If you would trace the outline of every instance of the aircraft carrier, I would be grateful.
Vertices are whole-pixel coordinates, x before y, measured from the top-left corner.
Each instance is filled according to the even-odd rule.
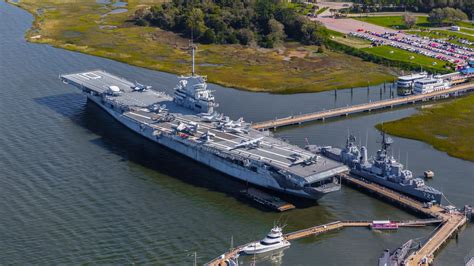
[[[261,132],[251,128],[242,118],[236,121],[215,111],[217,104],[211,90],[207,88],[205,77],[194,74],[181,78],[172,96],[136,82],[131,82],[101,70],[94,70],[85,72],[60,75],[61,80],[80,89],[87,97],[124,125],[139,134],[166,147],[228,175],[258,186],[306,198],[317,200],[326,194],[340,189],[338,174],[349,171],[347,166],[323,156],[317,155],[279,139],[272,137],[269,132]]]

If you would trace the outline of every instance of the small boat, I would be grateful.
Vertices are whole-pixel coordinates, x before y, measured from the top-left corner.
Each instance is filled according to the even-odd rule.
[[[271,231],[267,234],[265,238],[258,242],[251,243],[243,248],[242,251],[247,254],[258,254],[267,252],[283,248],[290,246],[290,242],[284,239],[282,232],[282,227],[274,226]]]
[[[425,179],[426,178],[433,178],[434,176],[434,172],[430,170],[428,170],[424,172]]]
[[[389,221],[373,221],[370,226],[372,230],[397,230],[398,228],[398,223]]]

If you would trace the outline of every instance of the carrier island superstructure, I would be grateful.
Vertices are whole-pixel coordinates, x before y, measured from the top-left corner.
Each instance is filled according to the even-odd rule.
[[[240,119],[236,121],[215,111],[217,104],[211,90],[207,88],[205,77],[194,74],[181,78],[172,96],[136,82],[131,82],[101,70],[94,70],[85,72],[61,75],[60,78],[63,82],[77,87],[86,95],[87,99],[97,104],[122,124],[141,135],[168,148],[233,177],[258,186],[305,198],[317,200],[326,194],[340,189],[338,174],[349,171],[347,166],[323,156],[315,154],[271,136],[270,132],[261,132],[251,128],[249,124]]]

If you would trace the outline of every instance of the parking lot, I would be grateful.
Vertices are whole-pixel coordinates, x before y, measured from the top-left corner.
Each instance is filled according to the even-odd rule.
[[[467,64],[474,55],[474,49],[467,46],[454,44],[443,40],[407,34],[403,32],[375,25],[354,19],[347,18],[341,19],[335,19],[327,16],[323,17],[313,18],[313,20],[317,20],[321,22],[329,29],[371,41],[373,45],[386,45],[434,58],[455,64],[459,66],[463,66]]]

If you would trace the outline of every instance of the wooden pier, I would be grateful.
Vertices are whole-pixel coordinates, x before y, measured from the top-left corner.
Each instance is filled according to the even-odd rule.
[[[442,224],[430,238],[424,243],[420,249],[410,255],[405,261],[405,265],[431,265],[433,262],[435,253],[441,248],[441,246],[457,233],[467,222],[466,214],[440,205],[434,205],[430,207],[427,207],[422,203],[399,193],[373,183],[368,183],[350,176],[351,175],[342,175],[343,180],[349,184],[359,187],[376,194],[398,204],[398,205],[412,210],[441,220]]]
[[[428,265],[432,264],[435,254],[447,240],[459,231],[467,221],[466,215],[458,210],[438,205],[428,206],[418,201],[394,191],[376,184],[363,181],[346,174],[341,176],[345,183],[363,189],[386,199],[390,202],[395,203],[401,207],[406,208],[421,214],[432,217],[431,219],[404,221],[398,221],[397,224],[401,227],[409,227],[424,226],[434,224],[440,224],[436,231],[430,237],[419,249],[408,256],[405,261],[405,265]],[[285,234],[284,238],[289,241],[316,235],[349,227],[369,227],[373,221],[336,221],[331,223],[316,226]],[[228,264],[225,262],[236,257],[244,247],[255,242],[251,242],[235,248],[206,264],[212,266],[223,266]]]
[[[332,231],[340,230],[340,229],[352,227],[358,227],[369,228],[373,221],[337,221],[326,224],[320,225],[289,233],[284,235],[284,238],[289,241],[295,240],[307,237],[313,236]],[[210,262],[206,265],[213,266],[224,266],[227,264],[225,262],[230,259],[237,256],[245,246],[246,246],[255,242],[250,242],[233,249]],[[431,225],[438,224],[443,221],[439,219],[426,219],[424,220],[394,221],[401,227],[415,227]]]
[[[256,123],[252,124],[252,128],[261,130],[266,129],[275,129],[279,127],[305,123],[308,122],[327,119],[337,117],[346,116],[357,113],[366,112],[399,106],[403,105],[432,100],[474,90],[474,82],[455,86],[448,89],[425,94],[421,94],[389,99],[344,107],[327,110],[311,113],[303,114]]]

